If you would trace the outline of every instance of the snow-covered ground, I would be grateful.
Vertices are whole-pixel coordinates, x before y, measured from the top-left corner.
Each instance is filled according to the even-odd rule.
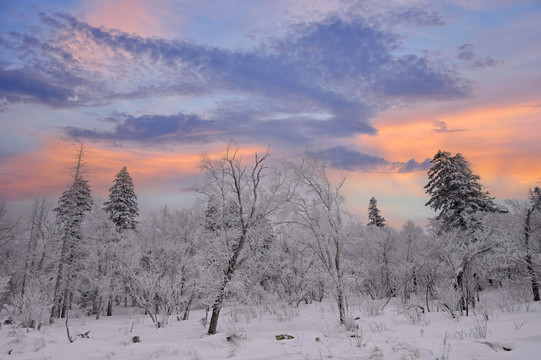
[[[80,338],[72,343],[68,342],[64,322],[60,321],[37,332],[3,324],[0,333],[0,359],[67,359],[71,360],[98,359],[316,359],[541,359],[541,304],[517,304],[500,292],[482,294],[482,302],[471,316],[454,319],[444,312],[421,313],[418,307],[405,308],[395,299],[386,305],[382,313],[376,314],[384,302],[363,302],[356,306],[350,306],[351,321],[348,327],[339,326],[335,306],[331,301],[299,306],[298,310],[287,308],[279,309],[272,315],[258,307],[238,309],[224,307],[219,325],[219,335],[208,336],[202,322],[204,310],[193,310],[189,320],[180,322],[172,317],[164,328],[155,328],[149,318],[136,309],[118,307],[113,317],[96,320],[92,317],[70,318],[69,326],[72,334],[89,332],[89,338]],[[293,339],[277,340],[275,335],[290,334]],[[136,344],[131,341],[134,336],[139,336],[142,341]]]

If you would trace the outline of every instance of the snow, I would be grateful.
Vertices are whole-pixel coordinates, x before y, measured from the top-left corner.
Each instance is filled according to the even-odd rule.
[[[117,307],[113,317],[103,317],[96,321],[93,317],[80,316],[73,310],[69,325],[71,335],[90,331],[89,338],[80,338],[69,344],[63,319],[38,331],[3,324],[0,330],[0,359],[68,359],[72,360],[99,359],[260,359],[441,359],[539,359],[541,355],[541,303],[503,306],[500,292],[484,292],[474,315],[454,319],[444,312],[421,313],[415,308],[404,309],[397,299],[392,299],[380,314],[374,315],[385,301],[374,302],[364,301],[348,308],[351,319],[349,327],[339,326],[336,306],[331,300],[307,305],[301,304],[298,309],[283,307],[271,314],[260,307],[227,307],[223,308],[217,335],[208,336],[201,320],[205,314],[204,310],[192,310],[189,321],[178,321],[172,316],[164,328],[154,328],[149,317],[144,315],[140,309]],[[275,335],[290,334],[294,339],[278,341]],[[135,344],[131,340],[133,336],[139,336],[143,341]],[[7,314],[4,310],[0,318],[5,319]]]

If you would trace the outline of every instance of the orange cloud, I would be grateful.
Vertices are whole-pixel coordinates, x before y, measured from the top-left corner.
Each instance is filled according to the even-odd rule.
[[[535,186],[541,179],[541,167],[532,165],[539,163],[541,156],[541,146],[538,135],[541,130],[541,124],[539,120],[541,109],[527,104],[503,104],[441,113],[436,109],[429,108],[412,110],[390,111],[380,116],[375,122],[379,131],[377,136],[362,135],[357,138],[358,147],[377,149],[378,153],[390,161],[406,161],[412,158],[421,161],[428,157],[432,157],[439,148],[454,153],[461,152],[472,164],[473,171],[482,177],[481,181],[493,195],[501,198],[512,197],[523,197],[529,187]],[[447,125],[447,132],[436,132],[436,121],[443,122]]]
[[[169,193],[173,196],[192,186],[201,172],[199,168],[201,149],[197,147],[185,149],[181,152],[161,150],[117,148],[89,144],[84,146],[86,165],[85,179],[89,180],[94,197],[106,198],[115,175],[125,165],[134,180],[136,193],[146,196],[159,193]],[[6,170],[0,173],[0,181],[2,185],[0,192],[0,198],[9,201],[47,197],[58,198],[71,182],[77,145],[51,138],[46,138],[42,149],[17,155],[4,160],[3,166]],[[213,159],[221,158],[225,150],[225,144],[215,144],[208,148],[208,155]],[[266,149],[253,147],[240,149],[238,155],[248,162],[255,152],[261,152]]]

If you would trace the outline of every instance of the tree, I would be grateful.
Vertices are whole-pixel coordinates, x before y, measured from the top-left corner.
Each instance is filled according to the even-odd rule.
[[[347,214],[342,207],[344,199],[340,192],[346,179],[342,177],[337,185],[333,185],[327,176],[325,168],[315,159],[303,159],[300,165],[295,166],[294,170],[299,186],[297,193],[293,200],[297,207],[298,223],[310,232],[312,236],[309,245],[320,260],[330,278],[334,288],[339,314],[340,324],[344,324],[346,320],[346,284],[343,252],[348,240],[352,237],[351,230],[347,223]]]
[[[377,206],[377,202],[375,198],[373,196],[369,201],[368,213],[369,223],[366,225],[369,226],[384,227],[385,225],[385,219],[380,215],[380,211]]]
[[[10,290],[14,290],[14,276],[16,272],[14,266],[17,259],[15,249],[18,236],[20,232],[18,222],[13,222],[6,219],[7,210],[4,201],[0,199],[0,310],[2,308],[7,299]]]
[[[439,150],[432,160],[433,166],[428,170],[429,181],[425,188],[430,200],[425,205],[439,212],[435,219],[441,221],[440,234],[445,231],[456,229],[473,232],[481,226],[481,219],[479,215],[486,212],[497,212],[501,211],[495,204],[489,193],[482,190],[479,176],[472,173],[469,162],[458,152],[454,157],[448,152]]]
[[[107,301],[106,311],[109,317],[112,313],[112,300],[116,286],[113,286],[120,281],[118,274],[119,262],[117,255],[123,250],[119,240],[119,235],[114,224],[104,209],[102,200],[98,200],[94,204],[91,211],[87,216],[82,231],[85,239],[84,243],[85,263],[84,271],[80,272],[81,279],[86,284],[84,289],[82,289],[79,304],[80,308],[85,308],[88,313],[96,314],[96,319],[99,319],[105,302]]]
[[[533,298],[534,301],[541,301],[540,288],[538,277],[532,257],[534,252],[531,238],[533,231],[532,220],[535,210],[541,213],[541,189],[535,186],[534,191],[530,190],[530,207],[528,208],[524,225],[524,234],[526,253],[526,264],[531,283]]]
[[[134,189],[133,181],[125,166],[117,173],[114,180],[114,184],[110,189],[109,199],[103,204],[111,219],[115,223],[118,233],[128,229],[135,229],[136,223],[137,223],[135,219],[139,214],[137,199]]]
[[[207,270],[214,274],[209,280],[213,295],[212,313],[208,331],[209,336],[216,333],[220,312],[226,296],[226,292],[236,272],[264,243],[256,235],[258,227],[264,224],[265,219],[270,218],[288,199],[287,191],[283,191],[284,178],[278,172],[270,173],[264,164],[270,155],[268,151],[264,155],[255,154],[253,166],[249,167],[242,164],[238,151],[228,148],[225,155],[219,161],[212,161],[207,155],[202,156],[201,167],[205,173],[205,182],[200,191],[205,194],[211,203],[211,210],[207,211],[208,247],[209,257]],[[209,216],[217,217],[213,221]]]
[[[71,281],[75,274],[72,268],[74,258],[78,255],[76,249],[81,238],[81,225],[85,214],[91,210],[93,202],[89,185],[87,181],[81,176],[81,168],[83,164],[83,147],[81,146],[78,152],[74,180],[71,186],[62,195],[59,200],[58,205],[55,209],[57,221],[61,229],[62,244],[59,264],[54,293],[54,302],[51,313],[51,321],[60,316],[64,318],[69,305],[71,293]]]
[[[455,270],[455,287],[458,292],[460,311],[465,310],[468,316],[469,304],[475,305],[475,299],[469,285],[476,281],[470,277],[476,276],[473,267],[473,262],[478,261],[486,254],[494,249],[496,243],[488,241],[487,232],[483,225],[484,215],[491,213],[504,212],[497,207],[487,191],[483,191],[482,186],[479,182],[480,178],[471,171],[469,162],[458,152],[454,157],[448,152],[439,150],[431,161],[434,165],[428,171],[429,183],[424,187],[431,198],[425,205],[439,212],[435,219],[440,222],[437,235],[448,233],[453,241],[458,242],[456,251],[462,254],[459,266],[454,265],[450,262]]]

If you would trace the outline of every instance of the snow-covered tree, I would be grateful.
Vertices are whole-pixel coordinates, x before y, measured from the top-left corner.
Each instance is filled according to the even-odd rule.
[[[79,306],[86,309],[88,313],[95,314],[98,320],[105,307],[109,317],[112,313],[112,299],[115,294],[115,290],[120,288],[119,284],[120,277],[117,273],[119,266],[119,262],[116,255],[122,251],[119,241],[119,235],[114,224],[109,218],[103,207],[103,201],[97,200],[94,204],[92,210],[87,216],[82,228],[84,239],[85,253],[84,270],[80,272],[81,279],[86,285],[84,289],[81,289],[81,297],[79,300]]]
[[[380,215],[381,211],[378,209],[377,204],[377,200],[373,196],[369,201],[368,213],[368,217],[369,221],[367,225],[368,226],[372,226],[381,227],[385,226],[385,219]]]
[[[17,260],[15,248],[17,238],[20,232],[18,222],[9,221],[6,217],[7,211],[4,201],[0,199],[0,309],[2,308],[4,303],[8,300],[9,290],[13,290],[14,284],[14,276],[16,272],[15,264]]]
[[[535,212],[538,216],[541,212],[541,189],[535,186],[534,190],[530,190],[530,206],[527,211],[524,226],[524,234],[526,253],[526,264],[531,283],[533,297],[534,301],[540,301],[541,299],[540,292],[539,277],[538,273],[541,266],[536,263],[535,259],[539,254],[539,243],[536,250],[535,243],[532,238],[534,231],[539,229],[539,224],[535,230],[534,223]]]
[[[205,173],[205,182],[199,191],[206,195],[211,205],[212,211],[207,211],[206,227],[208,231],[208,265],[206,269],[209,274],[208,279],[213,299],[211,316],[208,333],[215,334],[217,330],[219,315],[234,276],[238,269],[244,266],[265,243],[258,238],[259,229],[288,199],[288,188],[283,186],[284,180],[280,173],[269,171],[265,164],[271,153],[267,152],[262,155],[256,154],[252,165],[248,167],[243,164],[237,150],[228,148],[226,153],[220,160],[214,161],[204,155],[201,162],[201,167]],[[217,218],[208,220],[209,215]]]
[[[499,210],[489,193],[483,190],[479,182],[480,177],[472,173],[469,162],[458,152],[454,157],[448,152],[439,150],[431,161],[433,165],[428,171],[429,183],[424,187],[430,198],[426,205],[439,212],[435,219],[441,221],[440,232],[458,229],[465,231],[474,231],[480,227],[482,222],[479,215],[488,212],[498,212]]]
[[[62,195],[59,200],[58,205],[53,211],[55,211],[57,222],[61,230],[61,251],[54,292],[54,304],[51,313],[51,320],[60,316],[64,317],[69,305],[72,290],[71,285],[75,276],[75,272],[72,266],[76,257],[81,255],[77,253],[81,239],[81,227],[85,214],[91,210],[93,202],[91,195],[91,191],[87,181],[81,176],[81,168],[83,164],[83,149],[81,145],[78,154],[74,180],[71,186]]]
[[[105,209],[108,213],[111,219],[115,224],[119,233],[127,229],[135,229],[136,223],[137,223],[135,219],[139,214],[137,199],[134,189],[133,181],[125,166],[117,173],[114,180],[114,184],[110,189],[109,199],[104,204]]]
[[[71,187],[63,193],[59,201],[58,206],[53,210],[56,212],[57,222],[61,226],[62,240],[61,253],[55,290],[55,302],[53,307],[51,319],[59,316],[64,317],[69,304],[69,296],[71,292],[70,288],[74,274],[72,267],[81,238],[81,226],[85,213],[90,211],[93,203],[88,182],[79,175],[74,181]]]
[[[382,228],[378,227],[370,227],[364,230],[364,236],[366,243],[364,251],[366,255],[365,264],[366,272],[367,276],[364,282],[366,292],[373,298],[379,298],[395,296],[397,290],[402,284],[397,283],[398,278],[395,273],[398,269],[397,243],[397,234],[395,230],[389,227]]]
[[[348,223],[348,213],[342,208],[344,201],[341,190],[346,178],[341,178],[337,185],[332,184],[326,173],[326,168],[315,159],[304,159],[301,163],[293,168],[299,185],[298,192],[292,201],[297,207],[297,223],[306,228],[311,234],[311,240],[308,244],[319,259],[332,284],[338,308],[340,324],[344,324],[346,320],[346,277],[344,251],[347,243],[352,237],[351,228]]]

